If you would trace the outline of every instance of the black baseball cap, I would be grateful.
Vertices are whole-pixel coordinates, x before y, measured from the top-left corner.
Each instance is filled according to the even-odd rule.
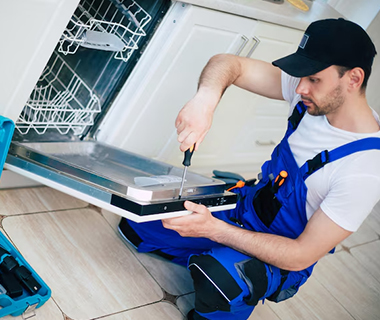
[[[374,45],[367,33],[358,25],[342,18],[337,19],[328,19],[316,21],[310,24],[306,30],[302,39],[296,52],[290,55],[272,62],[273,65],[278,67],[290,75],[297,77],[305,77],[319,72],[333,65],[348,67],[352,68],[357,67],[361,67],[366,73],[370,73],[376,50]]]

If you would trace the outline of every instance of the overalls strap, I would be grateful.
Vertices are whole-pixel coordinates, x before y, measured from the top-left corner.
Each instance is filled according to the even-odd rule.
[[[307,161],[300,169],[305,181],[310,175],[318,170],[328,163],[330,163],[334,161],[342,158],[348,155],[358,152],[368,150],[372,150],[376,149],[380,150],[380,138],[370,137],[350,142],[331,151],[325,150],[316,155],[313,159]]]
[[[291,115],[288,119],[288,126],[287,131],[285,137],[287,138],[296,130],[304,115],[307,109],[307,108],[303,103],[302,101],[299,101],[296,106],[295,106]]]

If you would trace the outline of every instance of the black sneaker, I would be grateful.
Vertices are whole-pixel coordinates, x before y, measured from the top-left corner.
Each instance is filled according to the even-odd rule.
[[[127,219],[123,217],[120,222],[118,226],[118,230],[123,239],[133,246],[136,250],[137,249],[142,240],[139,236],[129,224]]]
[[[127,219],[123,217],[120,222],[118,226],[118,230],[123,239],[131,245],[137,250],[139,245],[142,243],[142,239],[140,237],[135,231],[129,224]],[[175,257],[175,256],[165,253],[158,249],[157,250],[151,251],[150,252],[150,253],[155,254],[170,261],[172,261]]]

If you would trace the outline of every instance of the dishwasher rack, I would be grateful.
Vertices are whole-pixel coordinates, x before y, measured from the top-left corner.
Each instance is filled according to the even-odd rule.
[[[132,0],[82,0],[78,6],[63,34],[59,43],[59,47],[58,51],[64,54],[74,54],[77,50],[79,46],[96,49],[116,52],[113,58],[127,61],[135,50],[139,48],[138,43],[142,37],[146,37],[145,27],[152,18],[138,3]]]
[[[23,110],[15,124],[16,128],[20,134],[25,135],[32,129],[39,134],[43,134],[50,128],[56,129],[62,135],[66,134],[71,130],[76,135],[82,134],[86,127],[93,125],[95,115],[101,111],[100,100],[93,92],[73,70],[67,64],[55,51],[49,61],[28,100]]]

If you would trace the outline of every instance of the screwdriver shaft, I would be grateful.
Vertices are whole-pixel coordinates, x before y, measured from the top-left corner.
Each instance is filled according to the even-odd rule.
[[[181,184],[179,194],[179,199],[181,199],[183,188],[184,184],[187,171],[187,168],[189,167],[185,166],[183,172]]]

